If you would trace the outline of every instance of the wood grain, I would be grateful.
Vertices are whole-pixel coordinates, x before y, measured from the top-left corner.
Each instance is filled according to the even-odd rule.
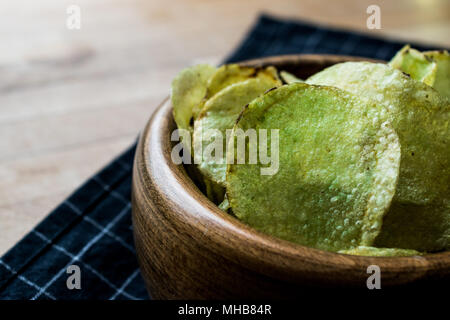
[[[172,77],[184,66],[201,61],[218,62],[233,50],[261,12],[300,19],[372,33],[434,43],[449,46],[450,4],[447,0],[411,1],[342,0],[338,1],[312,0],[297,1],[249,0],[171,0],[169,4],[161,0],[79,0],[75,1],[63,0],[16,0],[1,2],[0,7],[0,29],[2,37],[0,57],[0,255],[16,242],[75,188],[133,141],[160,101],[167,95]],[[379,4],[382,14],[382,30],[366,30],[366,7],[371,4]],[[82,26],[80,30],[69,31],[66,27],[66,9],[72,3],[81,7]]]
[[[433,283],[450,280],[450,252],[431,254],[424,256],[388,258],[350,256],[323,251],[298,245],[263,234],[245,225],[235,218],[217,208],[194,184],[181,165],[177,166],[171,160],[171,133],[176,127],[173,120],[171,104],[167,99],[153,116],[140,138],[133,168],[132,203],[134,237],[141,271],[151,296],[158,299],[211,299],[292,298],[308,288],[329,287],[366,288],[367,267],[374,264],[381,268],[383,288],[399,286],[427,286]],[[303,73],[296,76],[307,76],[334,63],[357,59],[353,57],[298,55],[253,60],[245,64],[256,66],[274,65],[280,69],[295,73],[300,69]]]

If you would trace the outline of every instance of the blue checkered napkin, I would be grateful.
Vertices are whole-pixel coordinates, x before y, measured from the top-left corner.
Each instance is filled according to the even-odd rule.
[[[0,299],[72,299],[87,298],[110,299],[148,299],[136,262],[131,229],[130,202],[131,172],[134,150],[133,146],[90,180],[65,201],[0,260]],[[68,265],[79,265],[81,272],[81,290],[68,290],[66,282],[69,275],[66,271]]]
[[[148,299],[136,260],[132,236],[130,206],[131,171],[135,147],[132,146],[103,170],[89,180],[55,210],[21,241],[0,259],[0,299]],[[262,16],[239,47],[226,61],[235,61],[264,56],[294,53],[327,53],[363,56],[380,59],[389,59],[404,43],[384,40],[350,32],[328,29],[298,22],[281,20]],[[67,278],[71,275],[66,272],[68,265],[79,265],[81,272],[81,290],[69,290],[66,284]],[[413,46],[421,50],[430,49],[413,43]]]
[[[389,60],[405,43],[403,42],[383,39],[378,37],[371,37],[361,33],[351,32],[336,29],[332,29],[310,24],[302,23],[298,21],[282,20],[263,15],[238,48],[228,57],[227,61],[232,62],[241,61],[247,59],[284,54],[306,53],[327,54],[334,54],[358,56],[384,60]],[[412,47],[422,51],[441,48],[424,46],[419,44],[410,43]]]

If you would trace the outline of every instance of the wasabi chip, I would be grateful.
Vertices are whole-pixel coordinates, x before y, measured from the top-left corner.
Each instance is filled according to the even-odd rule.
[[[197,166],[193,164],[189,164],[184,166],[185,169],[190,177],[200,190],[207,196],[209,200],[216,204],[220,204],[224,198],[225,192],[224,188],[213,182],[202,174],[199,170]]]
[[[400,157],[400,147],[397,135],[389,123],[380,116],[385,111],[383,107],[361,100],[347,92],[329,87],[312,86],[301,83],[295,83],[277,88],[254,100],[244,109],[234,129],[279,129],[279,150],[270,150],[271,154],[278,151],[279,169],[275,175],[261,175],[262,164],[229,164],[227,170],[227,197],[234,214],[250,226],[269,234],[304,245],[326,250],[335,251],[362,245],[370,246],[380,231],[382,219],[390,204],[397,183]],[[247,139],[245,147],[249,150],[251,142]],[[273,145],[268,140],[267,145]]]
[[[278,78],[276,69],[273,67],[261,68],[257,68],[242,66],[235,64],[226,64],[217,69],[208,81],[206,95],[202,101],[194,107],[193,112],[194,119],[196,119],[200,113],[208,99],[212,98],[216,94],[228,86],[237,83],[253,78],[260,78],[266,80],[270,80],[278,82],[281,86],[281,82]]]
[[[197,163],[201,172],[211,180],[221,185],[225,185],[226,163],[225,159],[226,139],[226,129],[232,129],[236,121],[244,106],[263,93],[267,90],[279,85],[279,82],[269,77],[257,77],[233,84],[228,86],[206,102],[203,109],[194,124],[194,146],[198,143],[203,147],[201,151],[195,150],[194,155],[195,163]],[[215,142],[219,143],[218,147],[222,150],[222,156],[218,159],[218,154],[211,155],[208,151],[208,145],[212,145]]]
[[[337,252],[350,255],[367,256],[377,256],[386,257],[407,256],[415,256],[423,254],[415,250],[408,249],[388,248],[380,248],[374,247],[360,246],[355,248],[346,250],[341,250]]]
[[[422,82],[434,88],[442,95],[448,99],[450,99],[450,56],[447,50],[421,52],[412,48],[408,45],[406,45],[397,53],[389,63],[389,65],[406,73],[414,79]]]
[[[296,82],[305,82],[294,75],[286,71],[281,71],[280,74],[281,79],[286,83],[288,84]]]
[[[224,200],[223,201],[219,206],[220,209],[224,211],[228,211],[230,209],[230,205],[227,197],[225,196]]]
[[[360,97],[364,97],[378,104],[386,107],[387,112],[379,116],[390,120],[399,137],[402,150],[399,180],[392,207],[386,216],[379,240],[375,242],[385,247],[407,248],[422,251],[436,251],[450,248],[450,166],[450,137],[449,133],[450,111],[449,101],[432,88],[387,65],[364,62],[348,62],[329,67],[308,79],[306,83],[334,86],[348,91]]]
[[[448,51],[444,50],[442,51],[432,51],[424,52],[425,56],[433,60],[437,65],[437,69],[434,82],[432,86],[441,94],[450,100],[450,55]]]
[[[423,82],[428,85],[432,86],[434,84],[437,70],[437,64],[431,59],[419,51],[411,48],[409,45],[406,45],[395,55],[389,63],[389,65],[406,73],[414,79]]]
[[[171,99],[173,107],[173,113],[174,119],[179,129],[189,129],[193,113],[193,109],[202,101],[206,93],[208,80],[214,73],[216,69],[215,67],[205,64],[201,64],[183,70],[175,78],[172,83]]]

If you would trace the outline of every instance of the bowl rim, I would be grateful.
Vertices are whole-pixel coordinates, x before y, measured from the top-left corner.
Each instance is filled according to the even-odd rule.
[[[209,239],[208,232],[220,237],[222,244],[240,256],[251,256],[250,260],[256,263],[261,263],[261,253],[267,257],[265,264],[290,272],[296,272],[301,264],[310,263],[311,271],[317,265],[317,261],[321,261],[321,269],[316,271],[322,274],[330,269],[344,271],[366,268],[370,265],[377,265],[383,270],[387,270],[393,274],[408,272],[416,273],[418,277],[430,272],[450,268],[450,251],[428,254],[420,256],[394,257],[382,257],[360,256],[331,252],[301,245],[271,236],[250,227],[231,215],[222,211],[202,193],[187,174],[182,165],[177,166],[171,162],[170,153],[171,149],[170,135],[175,126],[172,114],[172,106],[168,96],[153,113],[144,130],[141,134],[138,150],[143,158],[144,172],[139,172],[135,163],[135,174],[140,174],[143,179],[157,184],[157,192],[167,201],[177,208],[169,218],[181,220],[194,229],[200,226],[206,226],[209,231],[204,234],[205,240]],[[257,66],[275,64],[281,61],[300,61],[305,63],[322,60],[336,63],[346,61],[379,61],[365,58],[336,55],[310,54],[295,54],[291,55],[281,55],[243,61],[241,64]],[[153,178],[155,174],[165,179],[166,183],[159,183]],[[245,242],[246,246],[236,246],[236,242]],[[163,161],[155,164],[155,159]],[[183,215],[178,214],[182,211]]]

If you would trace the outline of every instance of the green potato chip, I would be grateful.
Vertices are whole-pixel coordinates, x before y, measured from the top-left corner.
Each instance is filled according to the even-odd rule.
[[[263,93],[267,90],[279,85],[279,82],[269,77],[257,77],[233,84],[228,86],[215,95],[205,103],[203,110],[194,123],[194,133],[193,135],[194,145],[198,143],[202,145],[202,151],[195,150],[194,155],[194,159],[202,173],[211,180],[221,185],[225,185],[226,165],[226,155],[225,151],[226,143],[226,129],[232,129],[236,121],[244,106]],[[213,142],[219,142],[218,146],[222,151],[222,155],[219,159],[209,152],[205,156],[205,151],[208,151],[208,145],[212,145]]]
[[[305,82],[294,75],[286,71],[281,71],[280,74],[281,79],[286,83],[288,84],[296,82]]]
[[[216,69],[215,67],[205,64],[201,64],[182,70],[175,78],[172,83],[171,99],[173,107],[173,113],[174,119],[179,129],[188,129],[192,126],[190,124],[193,114],[193,110],[203,99],[206,93],[208,80],[214,73]]]
[[[429,58],[419,51],[411,48],[409,45],[406,45],[393,57],[389,63],[389,65],[406,73],[412,77],[412,78],[431,86],[434,84],[437,70],[437,64],[433,60]]]
[[[348,62],[332,66],[310,77],[306,83],[334,86],[348,91],[360,97],[365,97],[385,107],[388,112],[381,116],[390,120],[399,137],[402,151],[399,181],[391,210],[387,213],[380,236],[375,244],[386,247],[408,248],[423,251],[435,251],[450,248],[450,170],[449,166],[450,152],[449,130],[450,110],[449,102],[431,87],[409,77],[401,72],[386,65],[366,62]]]
[[[212,181],[206,177],[201,173],[196,165],[192,164],[188,164],[184,166],[187,173],[192,180],[199,189],[207,196],[209,200],[216,204],[220,204],[223,201],[225,193],[225,189]]]
[[[220,203],[219,208],[224,211],[226,212],[230,209],[230,205],[227,197],[225,196],[223,201],[224,202]]]
[[[388,121],[382,121],[381,113],[386,112],[384,108],[358,98],[345,91],[330,87],[312,86],[301,83],[295,83],[277,88],[254,100],[245,108],[233,130],[264,129],[279,129],[278,150],[270,150],[271,154],[278,153],[278,172],[272,175],[262,175],[260,169],[266,167],[259,162],[255,164],[229,164],[227,170],[227,197],[234,214],[249,225],[263,232],[297,243],[321,249],[336,251],[362,245],[371,245],[380,231],[382,219],[390,204],[397,183],[400,157],[400,147],[397,135]],[[249,150],[253,144],[247,138],[245,146]],[[272,141],[268,141],[267,145],[272,145]]]
[[[369,256],[391,257],[402,256],[415,256],[423,254],[415,250],[408,249],[388,248],[381,248],[364,246],[360,246],[355,248],[346,250],[341,250],[337,253],[350,254],[348,255]]]
[[[448,99],[450,99],[450,56],[448,52],[444,50],[440,51],[433,51],[421,52],[412,48],[408,45],[406,45],[397,53],[389,63],[389,65],[406,73],[414,79],[431,86]]]
[[[212,98],[216,94],[228,86],[237,83],[253,78],[260,78],[266,80],[270,80],[278,82],[281,86],[281,82],[278,78],[276,69],[273,67],[261,68],[257,68],[242,66],[235,64],[226,64],[217,69],[208,81],[206,94],[203,100],[195,106],[193,112],[194,118],[196,120],[208,99]]]
[[[424,52],[425,56],[433,60],[437,65],[437,71],[435,76],[435,80],[432,86],[441,94],[450,100],[450,55],[448,51],[444,50],[445,51],[432,51]]]

